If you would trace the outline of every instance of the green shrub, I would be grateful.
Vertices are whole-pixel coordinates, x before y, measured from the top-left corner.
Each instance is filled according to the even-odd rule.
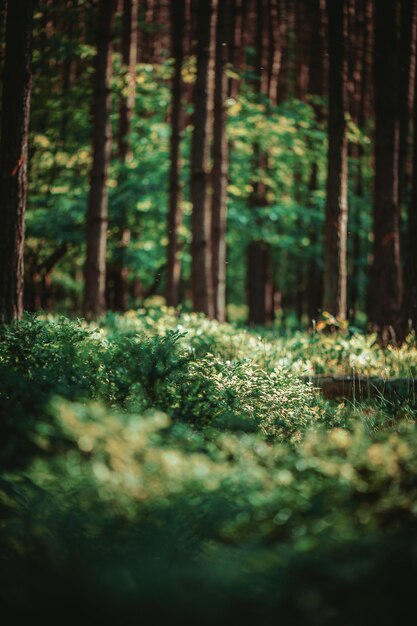
[[[0,510],[0,595],[5,614],[8,605],[16,618],[19,608],[44,615],[63,606],[124,622],[150,619],[154,624],[180,618],[184,621],[275,624],[278,617],[285,624],[363,626],[401,622],[414,603],[413,583],[417,573],[416,543],[417,517],[417,436],[414,400],[399,403],[381,398],[365,403],[325,403],[312,388],[294,377],[309,359],[317,367],[343,366],[343,360],[365,348],[376,358],[372,367],[381,367],[381,354],[368,337],[298,335],[286,342],[270,334],[266,338],[190,314],[177,318],[172,311],[152,311],[108,316],[98,328],[84,322],[31,316],[0,330]],[[408,360],[412,370],[415,349],[411,343],[400,352],[384,352],[393,369]]]
[[[196,619],[203,607],[209,606],[205,623],[259,614],[257,623],[268,624],[279,614],[284,623],[323,624],[368,624],[378,617],[387,623],[413,602],[412,580],[417,571],[415,545],[417,488],[414,478],[417,468],[417,430],[405,424],[397,434],[383,434],[373,439],[360,428],[353,433],[338,429],[310,433],[298,447],[266,443],[256,434],[197,432],[181,422],[172,424],[164,413],[151,412],[144,416],[111,413],[101,406],[59,402],[52,407],[66,437],[74,443],[71,449],[53,459],[35,461],[25,479],[7,473],[0,484],[0,495],[5,513],[0,531],[3,557],[0,573],[1,593],[5,601],[35,610],[58,602],[127,616],[148,611],[156,619],[171,616]]]

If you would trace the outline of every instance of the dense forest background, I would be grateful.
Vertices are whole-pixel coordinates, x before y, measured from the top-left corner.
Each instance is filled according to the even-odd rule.
[[[0,601],[5,623],[74,614],[77,623],[158,624],[277,624],[313,626],[388,626],[408,623],[415,610],[417,567],[417,146],[416,0],[0,0]]]
[[[155,301],[203,312],[220,320],[231,319],[262,325],[278,320],[291,325],[313,323],[324,311],[362,327],[368,324],[385,336],[401,340],[417,322],[416,253],[412,244],[417,210],[416,176],[412,176],[415,63],[416,9],[414,0],[350,0],[327,3],[323,0],[111,0],[104,2],[87,0],[0,2],[1,67],[3,87],[1,165],[2,258],[21,255],[22,241],[15,238],[17,222],[6,217],[12,211],[23,224],[26,189],[21,194],[9,180],[28,179],[23,302],[10,310],[10,300],[22,301],[22,286],[6,287],[17,261],[2,264],[2,319],[20,317],[20,310],[53,310],[94,317],[109,309],[121,311]],[[10,136],[19,123],[8,101],[22,99],[24,93],[29,132],[27,147],[11,150]],[[14,252],[6,242],[15,241]]]

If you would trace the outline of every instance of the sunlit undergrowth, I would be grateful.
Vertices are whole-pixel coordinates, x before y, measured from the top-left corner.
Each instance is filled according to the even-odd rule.
[[[98,326],[56,318],[28,317],[21,323],[0,329],[0,467],[1,548],[0,595],[9,606],[37,611],[63,605],[116,614],[118,620],[149,615],[155,624],[176,616],[209,624],[222,620],[274,624],[278,614],[282,622],[312,625],[391,623],[407,613],[417,570],[417,436],[414,401],[325,402],[318,392],[296,378],[296,347],[300,360],[318,354],[327,373],[338,360],[333,353],[369,350],[375,370],[388,360],[394,374],[416,367],[412,342],[400,351],[383,352],[369,337],[300,335],[286,342],[194,316],[152,311],[109,316]],[[283,362],[286,344],[288,361]]]
[[[378,342],[376,334],[364,334],[348,328],[344,331],[330,334],[319,330],[308,332],[295,332],[291,337],[282,337],[275,330],[235,328],[232,324],[220,324],[214,320],[209,320],[192,313],[183,313],[179,316],[171,309],[162,307],[148,310],[130,311],[122,317],[109,312],[104,324],[105,332],[111,336],[120,332],[136,333],[141,332],[162,335],[168,330],[177,329],[186,332],[183,339],[184,345],[190,346],[200,356],[209,352],[227,359],[249,358],[264,368],[283,368],[295,375],[334,374],[352,374],[387,377],[403,376],[408,377],[417,377],[417,345],[415,335],[410,335],[401,347],[390,345],[384,350]]]

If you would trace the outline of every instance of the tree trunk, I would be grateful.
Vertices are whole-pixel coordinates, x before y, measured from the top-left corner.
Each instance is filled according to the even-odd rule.
[[[405,271],[406,283],[405,298],[406,328],[409,320],[415,332],[417,328],[417,248],[416,244],[417,222],[417,47],[414,51],[415,54],[416,70],[414,74],[414,94],[413,121],[414,128],[413,149],[412,193],[408,211],[407,230],[407,254]]]
[[[3,70],[4,60],[6,45],[6,29],[7,7],[7,0],[0,0],[0,128],[1,126],[1,116],[3,80]]]
[[[325,57],[325,38],[323,14],[325,13],[325,7],[322,0],[316,0],[306,5],[307,11],[306,19],[310,20],[309,45],[308,56],[309,60],[308,83],[307,90],[309,95],[324,97]],[[310,226],[309,233],[311,255],[308,261],[306,299],[307,297],[307,310],[309,325],[313,324],[313,320],[317,320],[321,309],[323,291],[322,278],[322,272],[319,266],[319,255],[317,251],[319,246],[317,228]],[[309,210],[314,210],[316,202],[315,196],[319,186],[318,176],[319,168],[317,161],[313,160],[310,165],[307,201],[306,205]],[[323,118],[322,107],[313,104],[316,118],[319,123]]]
[[[323,310],[344,319],[346,315],[347,272],[346,267],[347,222],[348,213],[347,198],[347,145],[345,115],[346,107],[346,61],[345,57],[346,15],[345,2],[327,1],[329,58],[329,70],[328,163],[326,197],[326,208],[324,238],[324,283]]]
[[[210,141],[212,129],[214,72],[215,32],[217,17],[217,0],[198,0],[197,48],[197,74],[194,92],[194,124],[191,153],[191,196],[193,208],[192,215],[192,279],[193,307],[195,311],[203,312],[212,318],[214,312],[211,268],[210,222],[209,167]]]
[[[249,325],[264,325],[269,324],[273,321],[274,303],[274,291],[272,267],[270,246],[266,243],[261,241],[255,241],[248,245],[247,260],[248,264],[247,283],[249,314]]]
[[[184,114],[181,100],[183,91],[182,70],[184,55],[185,14],[186,5],[185,0],[178,0],[171,4],[171,35],[172,55],[174,59],[174,71],[172,85],[171,129],[170,148],[169,199],[168,226],[167,274],[166,298],[168,306],[177,306],[179,301],[179,290],[181,271],[180,248],[178,238],[178,232],[182,221],[181,198],[181,185],[180,178],[181,162],[180,153],[181,133],[184,122]]]
[[[388,341],[394,332],[398,338],[401,328],[402,273],[401,269],[400,252],[398,190],[398,142],[399,138],[398,117],[398,48],[397,44],[398,14],[398,3],[394,0],[375,3],[375,62],[374,66],[375,78],[375,182],[374,205],[374,255],[373,278],[374,308],[373,321],[383,341]]]
[[[25,219],[27,188],[27,153],[31,87],[31,58],[33,13],[35,4],[33,0],[13,0],[8,7],[6,31],[6,48],[3,75],[3,86],[0,155],[0,222],[2,226],[0,233],[0,322],[7,323],[15,319],[21,319],[23,311],[23,253],[25,230]]]
[[[105,312],[106,253],[108,217],[108,205],[107,180],[111,154],[111,130],[110,119],[111,97],[110,83],[112,68],[111,44],[113,19],[117,4],[117,0],[108,0],[99,3],[97,21],[97,51],[95,59],[94,93],[93,100],[93,162],[90,178],[90,185],[87,215],[87,252],[85,273],[84,313],[87,318],[93,318]]]
[[[213,146],[213,159],[212,182],[213,186],[212,207],[212,261],[213,283],[214,317],[222,322],[226,322],[226,223],[227,201],[228,163],[228,144],[226,134],[226,106],[228,82],[225,70],[228,57],[228,27],[227,20],[229,0],[219,0],[219,7],[216,34],[215,77]]]
[[[121,172],[119,178],[119,184],[125,184],[127,177],[126,164],[132,157],[129,138],[135,102],[135,72],[137,60],[138,40],[138,0],[123,0],[122,39],[122,64],[124,76],[124,88],[120,98],[118,141],[118,154],[121,166]],[[127,248],[130,242],[129,211],[130,207],[124,204],[120,218],[118,233],[119,237],[116,262],[113,267],[114,295],[114,308],[119,311],[125,311],[127,306],[128,286],[128,269],[125,265]]]
[[[270,246],[266,242],[259,240],[250,242],[247,253],[247,285],[248,323],[252,325],[267,324],[271,323],[274,317],[273,278],[273,269]],[[273,64],[268,63],[269,57],[270,32],[267,17],[267,9],[269,5],[269,0],[256,0],[255,64],[254,71],[256,78],[254,88],[260,99],[262,95],[270,97],[273,104],[276,104],[278,75],[273,81],[270,73],[273,69]],[[260,147],[258,143],[253,146],[255,179],[252,185],[254,189],[248,202],[251,208],[268,206],[267,189],[264,180],[266,176],[268,167],[268,156]],[[269,93],[272,84],[274,87],[274,93]]]
[[[412,61],[415,44],[417,19],[415,0],[401,0],[400,36],[399,41],[399,83],[398,88],[399,142],[398,175],[399,200],[400,206],[406,204],[407,198],[407,183],[410,172],[407,170],[407,166],[409,147],[409,130],[410,114],[412,114],[412,108],[414,92],[414,83],[412,74],[413,66]]]
[[[228,59],[232,70],[238,73],[243,70],[244,64],[244,37],[243,28],[244,16],[246,8],[247,0],[229,0],[230,30],[229,55]],[[230,98],[236,98],[239,91],[240,81],[238,77],[230,77],[228,81],[228,94]]]

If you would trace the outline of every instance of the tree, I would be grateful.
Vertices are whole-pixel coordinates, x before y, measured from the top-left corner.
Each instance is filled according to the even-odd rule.
[[[325,12],[324,0],[316,0],[306,4],[307,18],[311,25],[309,36],[309,49],[308,94],[324,98],[326,73],[325,62],[326,56],[325,43],[326,39],[323,16]],[[323,289],[323,277],[317,252],[318,242],[318,229],[314,226],[309,229],[310,248],[312,252],[308,265],[306,294],[307,298],[307,310],[309,323],[312,324],[313,320],[317,320],[322,303]],[[308,180],[307,201],[306,205],[309,210],[313,210],[315,205],[315,195],[319,187],[319,166],[318,159],[316,158],[311,162]],[[322,106],[314,105],[315,118],[321,123],[324,117]]]
[[[107,242],[108,208],[107,180],[111,154],[111,132],[110,117],[111,99],[110,82],[112,70],[112,59],[111,48],[113,20],[117,5],[117,0],[108,0],[98,4],[96,41],[97,49],[95,60],[94,94],[93,99],[93,163],[90,175],[90,185],[87,214],[87,247],[85,273],[84,314],[89,318],[102,314],[105,310],[106,248]]]
[[[166,297],[168,306],[177,306],[179,299],[179,290],[181,270],[180,250],[178,238],[178,231],[182,220],[180,171],[181,165],[180,153],[181,133],[184,121],[183,109],[181,100],[183,88],[182,79],[182,70],[184,53],[185,14],[186,4],[185,0],[179,0],[171,4],[171,36],[172,54],[174,61],[174,70],[172,82],[171,128],[170,149],[169,196],[168,227],[167,268],[167,280]]]
[[[262,325],[272,322],[274,313],[274,292],[271,248],[268,243],[260,239],[256,239],[249,244],[247,252],[247,279],[248,319],[249,324]],[[255,7],[256,11],[255,52],[255,68],[256,80],[254,86],[259,103],[266,97],[274,105],[278,94],[278,75],[276,71],[276,64],[269,62],[270,31],[267,16],[269,5],[268,0],[257,0]],[[268,153],[256,142],[253,147],[254,180],[252,184],[253,190],[249,199],[249,204],[252,209],[268,206],[266,178],[268,166]],[[269,92],[272,86],[274,89],[274,93]]]
[[[413,143],[413,153],[412,190],[411,197],[408,209],[407,230],[407,242],[405,275],[406,287],[404,295],[405,320],[405,329],[406,331],[409,319],[413,329],[417,330],[417,247],[415,244],[415,237],[417,230],[417,70],[414,73],[414,88],[413,121],[414,132]],[[414,64],[417,60],[417,47],[414,50]],[[416,11],[416,4],[414,1],[414,15]]]
[[[348,40],[349,58],[349,84],[351,89],[350,106],[351,117],[362,133],[366,133],[369,122],[372,117],[371,104],[373,96],[372,69],[372,0],[349,0],[349,36]],[[366,195],[370,193],[365,174],[365,152],[363,142],[349,142],[348,150],[353,162],[353,166],[351,175],[353,196],[349,209],[349,231],[352,237],[348,272],[349,276],[348,308],[350,321],[354,324],[359,305],[361,276],[363,261],[367,254],[368,240],[363,238],[363,224],[366,219],[363,208],[368,202]]]
[[[6,31],[6,48],[3,73],[2,106],[0,147],[0,219],[2,226],[0,233],[0,322],[8,322],[22,317],[23,307],[23,251],[25,232],[25,220],[27,189],[27,172],[28,132],[32,78],[31,71],[32,25],[35,2],[31,0],[14,0],[8,4]]]
[[[192,280],[193,308],[210,316],[214,314],[213,299],[210,233],[210,208],[209,182],[210,166],[209,160],[212,128],[215,54],[215,33],[218,5],[217,0],[198,0],[197,32],[197,73],[194,91],[194,108],[193,131],[191,154],[191,196],[193,208],[192,213]]]
[[[118,152],[121,168],[119,179],[119,184],[123,185],[127,183],[126,165],[131,157],[130,139],[131,123],[134,110],[135,98],[135,72],[137,59],[138,7],[138,0],[124,0],[123,5],[122,32],[122,56],[124,87],[120,97],[118,140]],[[126,250],[130,242],[129,211],[130,207],[125,203],[119,217],[117,260],[113,268],[114,294],[114,305],[117,310],[122,311],[126,310],[128,286],[127,288],[128,271],[126,264]]]
[[[229,0],[219,0],[218,15],[216,34],[215,74],[214,115],[213,144],[213,159],[212,182],[213,186],[212,205],[212,230],[211,234],[212,252],[212,270],[214,313],[214,317],[220,321],[226,321],[226,224],[228,169],[228,145],[226,133],[226,104],[228,88],[228,81],[226,73],[226,65],[228,57],[228,46],[229,38],[227,18],[229,11]]]
[[[345,51],[346,29],[346,6],[344,1],[327,0],[329,62],[329,100],[328,123],[328,160],[324,241],[324,282],[323,309],[334,315],[346,318],[346,302],[347,280],[346,255],[348,207],[347,200],[347,142],[345,117],[346,107],[346,60]]]
[[[400,255],[398,180],[398,151],[399,145],[398,102],[398,3],[394,0],[375,3],[375,36],[374,59],[375,87],[375,180],[373,222],[374,232],[372,285],[374,302],[372,320],[384,342],[388,341],[393,332],[399,338],[401,331],[402,273]]]
[[[417,17],[416,5],[415,0],[401,0],[400,7],[400,26],[398,60],[399,64],[398,95],[399,139],[398,174],[399,200],[400,205],[406,205],[407,201],[407,188],[408,176],[407,165],[409,149],[410,117],[412,114],[412,108],[414,93],[414,83],[412,79],[412,67],[413,51],[415,47],[416,39]]]

